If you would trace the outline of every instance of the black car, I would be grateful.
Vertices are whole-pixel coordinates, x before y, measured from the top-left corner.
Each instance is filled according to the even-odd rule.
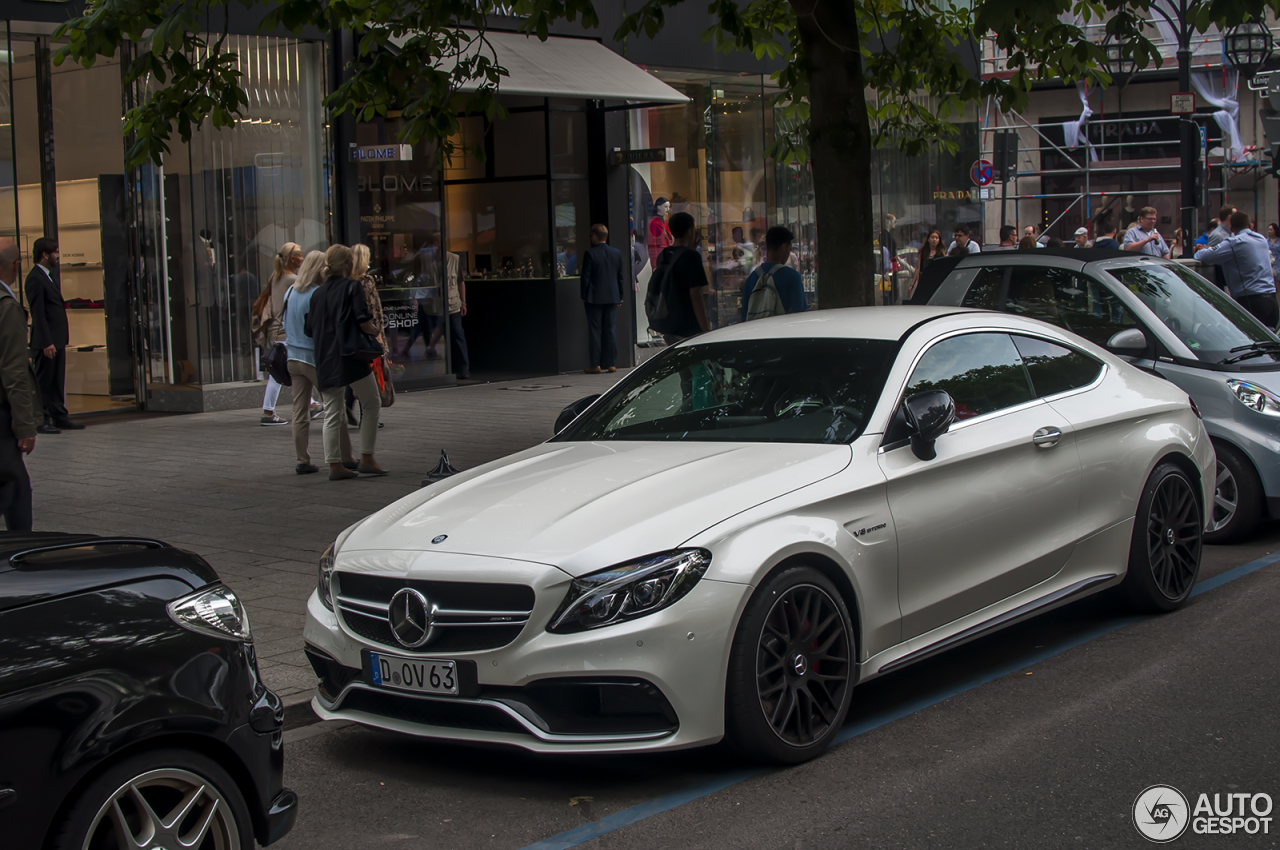
[[[105,850],[131,848],[251,850],[255,839],[265,846],[285,835],[296,820],[297,796],[283,785],[283,705],[261,681],[248,621],[240,601],[202,558],[154,540],[57,534],[0,533],[0,846],[14,850]]]

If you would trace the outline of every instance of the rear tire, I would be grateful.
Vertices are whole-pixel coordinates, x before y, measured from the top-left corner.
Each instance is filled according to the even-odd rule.
[[[822,753],[842,726],[851,703],[857,648],[851,619],[841,594],[827,577],[812,567],[796,566],[772,575],[756,590],[743,613],[731,648],[726,693],[726,734],[732,745],[751,759],[780,765],[805,762]]]
[[[67,810],[49,845],[54,850],[125,850],[117,842],[116,830],[127,830],[142,848],[174,848],[198,840],[193,850],[254,850],[250,813],[238,786],[218,763],[199,753],[185,749],[167,748],[138,753],[112,765],[86,786]]]
[[[1203,536],[1203,510],[1195,487],[1187,475],[1174,463],[1162,462],[1152,473],[1142,491],[1131,539],[1128,568],[1121,587],[1132,604],[1140,610],[1162,612],[1172,611],[1184,603],[1194,587],[1201,563]]]
[[[1252,463],[1243,453],[1229,444],[1213,441],[1216,457],[1214,506],[1205,536],[1205,543],[1222,544],[1233,542],[1251,532],[1262,518],[1264,497],[1261,482]]]

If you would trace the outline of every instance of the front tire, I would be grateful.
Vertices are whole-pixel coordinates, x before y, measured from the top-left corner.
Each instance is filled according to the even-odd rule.
[[[731,650],[726,695],[726,732],[731,743],[750,758],[771,763],[792,764],[810,760],[823,752],[843,724],[850,705],[856,657],[856,640],[845,602],[831,581],[815,568],[802,566],[787,568],[767,579],[755,592],[742,615]]]
[[[1121,587],[1133,605],[1141,610],[1161,612],[1172,611],[1185,602],[1195,584],[1201,562],[1203,538],[1203,514],[1196,488],[1186,474],[1175,464],[1165,462],[1158,465],[1149,478],[1141,495],[1132,535],[1127,573]]]
[[[1216,458],[1214,503],[1205,536],[1205,543],[1223,544],[1235,541],[1252,531],[1261,519],[1264,499],[1260,478],[1249,459],[1241,452],[1228,444],[1213,441]]]
[[[249,812],[238,786],[220,765],[200,753],[179,749],[158,749],[129,756],[106,770],[90,783],[72,803],[50,845],[55,850],[125,850],[130,847],[153,850],[189,847],[193,850],[252,850],[255,846]]]

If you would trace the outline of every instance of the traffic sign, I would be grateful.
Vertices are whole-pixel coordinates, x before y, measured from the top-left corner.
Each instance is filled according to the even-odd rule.
[[[993,182],[994,176],[992,163],[986,160],[981,159],[974,162],[971,168],[971,178],[974,183],[979,186],[988,186]]]
[[[1175,114],[1193,114],[1196,110],[1196,103],[1195,94],[1191,92],[1178,92],[1170,95],[1171,101],[1171,112]]]

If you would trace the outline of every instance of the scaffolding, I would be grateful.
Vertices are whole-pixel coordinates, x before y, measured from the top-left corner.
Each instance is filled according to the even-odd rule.
[[[1161,189],[1130,189],[1117,193],[1094,191],[1093,177],[1103,175],[1152,173],[1180,174],[1181,162],[1176,157],[1160,158],[1155,162],[1122,158],[1125,149],[1177,145],[1172,141],[1107,142],[1105,131],[1100,142],[1088,141],[1087,130],[1082,127],[1083,142],[1074,148],[1058,143],[1045,134],[1044,129],[1064,127],[1062,121],[1039,123],[1030,122],[1017,112],[1001,113],[996,117],[1004,123],[991,124],[992,101],[988,99],[980,140],[980,157],[991,161],[994,151],[994,134],[1001,131],[1016,131],[1021,141],[1021,130],[1032,130],[1040,143],[1036,148],[1024,148],[1020,142],[1018,167],[1013,174],[1002,174],[1001,196],[984,198],[989,201],[1058,200],[1072,199],[1051,223],[1045,224],[1042,231],[1047,232],[1078,205],[1083,205],[1083,220],[1093,220],[1093,199],[1118,194],[1181,195],[1181,188]],[[1255,169],[1259,171],[1258,180],[1262,179],[1261,169],[1266,164],[1259,160],[1228,161],[1226,154],[1212,157],[1202,148],[1202,183],[1206,192],[1204,200],[1207,205],[1210,195],[1222,196],[1228,192],[1227,177],[1229,173]],[[1037,179],[1066,176],[1083,177],[1083,189],[1078,192],[1017,193],[1017,182],[1024,178]],[[1143,116],[1088,119],[1087,126],[1121,124],[1133,121],[1152,123],[1176,123],[1184,117],[1180,115]],[[1034,167],[1023,170],[1023,159],[1033,167],[1032,155],[1042,156],[1051,150],[1070,162],[1076,167],[1047,169]],[[1206,137],[1204,124],[1214,118],[1210,114],[1185,115],[1201,125],[1202,138]],[[1214,168],[1219,171],[1220,185],[1211,186],[1209,178]],[[1006,193],[1011,179],[1015,184],[1015,194]],[[1001,227],[1006,223],[1002,202]]]

